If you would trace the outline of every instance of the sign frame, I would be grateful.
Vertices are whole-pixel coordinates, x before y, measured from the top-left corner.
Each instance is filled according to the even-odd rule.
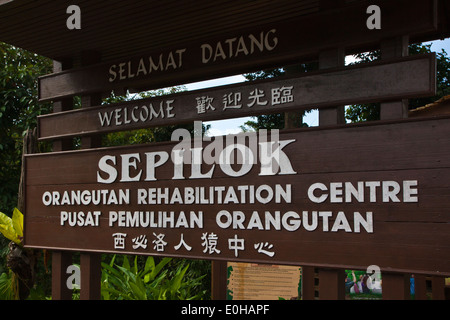
[[[448,252],[449,235],[447,220],[441,209],[450,203],[441,200],[438,204],[436,198],[450,189],[446,179],[450,174],[448,143],[450,120],[449,116],[429,119],[413,119],[331,127],[288,130],[280,134],[281,141],[296,139],[301,142],[301,146],[285,145],[284,149],[298,174],[268,176],[261,179],[255,171],[241,178],[256,185],[291,185],[293,202],[279,207],[275,203],[264,204],[264,210],[288,212],[298,210],[313,212],[313,210],[366,212],[366,223],[368,218],[367,212],[372,212],[374,230],[359,228],[357,234],[358,239],[352,239],[353,232],[340,231],[330,236],[331,223],[327,232],[303,232],[298,240],[293,240],[291,232],[270,230],[235,230],[229,226],[221,229],[211,229],[211,218],[206,222],[204,231],[215,233],[221,237],[246,234],[253,238],[259,232],[266,234],[276,232],[276,237],[269,237],[279,249],[282,240],[283,253],[279,252],[275,260],[256,253],[214,256],[201,254],[200,250],[181,253],[152,251],[147,254],[218,260],[294,265],[361,269],[376,262],[382,270],[443,275],[450,275],[450,261],[443,252]],[[124,251],[108,249],[103,245],[83,247],[87,240],[85,232],[81,229],[74,233],[70,228],[58,233],[66,240],[52,234],[51,229],[58,224],[60,210],[39,205],[45,191],[57,191],[68,190],[74,186],[99,184],[95,182],[82,180],[99,174],[98,169],[82,164],[109,155],[141,154],[153,150],[172,150],[175,142],[146,145],[95,149],[26,156],[27,178],[27,215],[25,219],[25,246],[31,248],[45,248],[53,250],[64,250],[137,254],[148,253],[129,249]],[[419,201],[406,204],[378,200],[374,203],[365,202],[354,208],[352,203],[316,203],[310,206],[315,196],[306,195],[306,191],[319,181],[330,187],[332,183],[350,181],[355,185],[360,181],[404,181],[417,180]],[[230,178],[222,173],[209,179],[171,181],[165,178],[158,181],[158,188],[185,187],[195,183],[199,186],[208,185],[239,185],[240,178]],[[236,210],[251,215],[251,205],[242,203],[226,208],[229,212]],[[100,228],[95,234],[99,241],[108,241],[106,236],[110,231]],[[152,183],[150,178],[149,182],[134,182],[126,187],[136,190]],[[137,173],[134,161],[129,160],[131,177]],[[380,247],[389,242],[389,250],[381,254]],[[219,205],[208,206],[208,210],[222,211]],[[359,251],[368,250],[357,258],[350,252]],[[187,230],[183,239],[189,243],[192,239]],[[379,252],[376,261],[371,261],[371,255]],[[42,227],[52,220],[52,228]],[[69,241],[73,245],[61,245],[61,241]],[[161,169],[166,176],[170,176],[168,169]],[[302,248],[301,243],[309,243],[313,245]],[[127,204],[127,211],[137,207]],[[366,145],[369,139],[375,142],[371,146]],[[320,193],[322,187],[318,187],[312,191]],[[210,168],[203,168],[202,174],[207,173]],[[42,229],[51,234],[44,237]],[[56,239],[60,244],[49,245]],[[333,216],[334,223],[341,218]],[[195,210],[201,210],[198,203]],[[225,253],[226,247],[220,247]],[[416,235],[421,237],[419,242]]]

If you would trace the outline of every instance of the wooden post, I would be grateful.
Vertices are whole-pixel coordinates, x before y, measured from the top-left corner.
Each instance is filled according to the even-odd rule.
[[[345,66],[345,52],[343,48],[337,48],[321,52],[319,56],[319,68],[322,69]],[[319,112],[319,126],[330,125],[345,124],[345,106],[337,106],[332,108],[320,109]]]
[[[80,257],[81,275],[81,279],[80,284],[81,288],[80,295],[80,300],[101,300],[101,254],[95,253],[81,253]]]
[[[384,300],[389,300],[410,299],[410,292],[409,288],[410,284],[408,275],[397,273],[386,273],[382,272],[383,282],[382,295]],[[381,55],[382,59],[386,59],[398,57],[403,57],[408,55],[409,37],[405,36],[403,37],[398,37],[384,40],[381,44]],[[380,110],[380,119],[383,120],[399,119],[406,118],[408,114],[408,102],[405,98],[398,101],[381,103]]]
[[[344,270],[339,269],[335,269],[319,268],[319,300],[345,300],[345,275]]]
[[[73,109],[73,98],[65,98],[65,99],[53,102],[53,112],[55,113],[59,112],[66,111]],[[59,139],[53,141],[53,152],[71,150],[73,147],[73,140],[70,138],[66,139]],[[68,61],[60,62],[54,61],[53,66],[53,72],[60,72],[72,68],[72,62]]]
[[[408,56],[409,52],[409,39],[408,35],[403,37],[398,37],[386,40],[381,43],[381,55],[382,59],[386,59],[398,57],[403,57]],[[383,120],[400,119],[408,117],[408,99],[403,99],[398,101],[381,103],[380,112],[380,119]]]
[[[227,284],[227,261],[212,261],[211,284],[211,290],[212,300],[226,300]]]
[[[315,298],[315,288],[314,290],[315,282],[315,268],[310,266],[305,266],[307,267],[302,267],[302,300],[314,300]]]
[[[343,270],[339,269],[335,269],[319,268],[319,299],[330,300],[341,300],[345,299],[345,275]],[[335,48],[320,53],[319,58],[319,68],[324,69],[343,66],[345,65],[345,52],[343,48]],[[345,124],[345,106],[336,106],[336,107],[319,110],[319,126]]]
[[[72,263],[72,257],[71,253],[63,251],[53,251],[52,254],[52,300],[72,300],[72,290],[69,289],[66,282],[68,277],[67,273],[67,269]]]
[[[80,260],[80,265],[81,279],[80,284],[81,288],[80,293],[80,300],[101,300],[101,255],[97,253],[81,253]],[[81,97],[81,104],[82,108],[87,108],[100,105],[102,101],[101,93],[97,93]],[[101,147],[101,135],[96,135],[94,136],[84,136],[81,140],[81,148],[85,149]],[[85,66],[100,62],[100,55],[95,52],[82,53],[82,64]]]
[[[414,275],[415,295],[415,300],[426,300],[427,298],[427,294],[426,296],[427,291],[426,286],[426,277],[423,275]]]
[[[432,276],[432,299],[435,300],[445,300],[445,279],[444,277],[436,276]]]
[[[382,300],[406,300],[410,299],[410,284],[409,275],[401,273],[382,272]]]
[[[72,255],[70,252],[62,251],[54,251],[52,254],[52,300],[72,300],[72,290],[69,289],[66,282],[68,277],[67,273],[67,269],[72,263]],[[70,110],[73,108],[73,98],[67,98],[53,103],[53,112],[58,112]],[[61,139],[53,141],[53,151],[55,152],[68,150],[72,149],[73,145],[72,139]],[[58,62],[54,60],[53,66],[54,72],[59,72],[71,68],[72,64],[71,61]]]

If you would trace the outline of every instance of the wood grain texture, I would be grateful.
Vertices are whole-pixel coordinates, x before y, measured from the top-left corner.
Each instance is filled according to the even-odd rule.
[[[165,45],[154,46],[145,50],[139,50],[135,47],[123,47],[125,52],[120,58],[87,68],[76,69],[44,76],[39,79],[39,97],[41,102],[79,94],[84,94],[114,89],[128,88],[143,91],[250,72],[313,60],[324,50],[335,47],[342,47],[347,54],[376,49],[381,40],[397,36],[410,35],[411,41],[418,35],[427,35],[437,32],[438,24],[437,8],[434,1],[399,1],[379,1],[379,5],[383,7],[383,26],[381,30],[369,30],[366,26],[368,1],[343,6],[343,8],[322,11],[267,23],[261,23],[223,33],[217,32],[209,38],[202,37],[187,41],[170,42]],[[250,35],[259,36],[262,32],[266,33],[276,29],[276,46],[271,50],[257,50],[250,54],[228,54],[230,58],[212,60],[205,64],[202,59],[202,44],[210,44],[215,52],[217,42],[225,43],[227,39],[234,39],[236,43],[242,36],[246,40]],[[118,81],[109,82],[111,66],[123,63],[125,68],[130,64],[136,69],[141,59],[148,61],[150,56],[157,60],[162,53],[165,61],[169,54],[185,48],[182,65],[178,63],[177,68],[161,68],[150,73],[126,78],[127,70],[124,74],[126,79]],[[99,51],[106,57],[111,49],[100,47]],[[114,54],[122,46],[114,42]],[[270,37],[270,44],[275,45],[275,40]],[[202,33],[209,28],[202,25]],[[145,23],[149,22],[146,16]]]
[[[211,179],[187,179],[190,173],[190,165],[184,165],[185,180],[173,180],[173,165],[170,161],[156,169],[156,181],[117,182],[113,184],[101,184],[97,182],[98,161],[104,155],[119,156],[125,154],[139,154],[142,160],[147,152],[162,151],[170,152],[176,143],[168,143],[32,155],[26,157],[27,179],[25,231],[26,246],[96,252],[114,252],[188,257],[217,260],[247,261],[308,266],[364,268],[373,264],[379,265],[382,270],[446,275],[450,273],[449,244],[450,170],[450,118],[442,118],[395,121],[325,128],[289,130],[280,134],[280,140],[296,140],[283,149],[297,174],[289,175],[259,176],[259,162],[244,176],[237,178],[226,176],[217,165]],[[136,193],[139,188],[177,188],[222,186],[267,185],[273,187],[277,184],[292,187],[292,202],[238,203],[218,204],[217,198],[214,204],[172,204],[136,205]],[[357,186],[358,181],[404,181],[417,180],[418,202],[404,202],[402,194],[398,194],[400,202],[383,202],[380,188],[376,192],[377,200],[371,203],[366,189],[363,202],[355,201],[331,204],[330,199],[322,203],[313,203],[307,195],[308,187],[319,182],[328,185],[337,182],[350,182]],[[303,211],[331,211],[328,230],[325,232],[324,221],[319,219],[318,226],[314,231],[306,231],[304,220],[296,231],[277,230],[219,228],[215,217],[221,210],[240,211],[245,215],[245,227],[254,211],[258,211],[264,225],[264,213],[279,211],[283,214],[292,211],[302,216]],[[127,228],[108,225],[108,212],[117,210],[140,211],[173,211],[177,218],[181,211],[186,213],[203,211],[204,228]],[[68,206],[43,206],[42,197],[45,191],[86,190],[104,190],[130,189],[131,203],[126,205]],[[101,211],[100,227],[76,227],[60,226],[60,213],[62,211]],[[373,232],[354,232],[354,212],[373,212]],[[204,253],[201,238],[204,232],[217,234],[219,254]],[[339,211],[344,212],[353,232],[330,232]],[[112,235],[115,231],[127,233],[127,247],[123,250],[114,249]],[[275,257],[270,257],[253,249],[253,245],[266,241],[274,245]],[[235,254],[228,246],[228,240],[236,236],[245,240],[246,249]],[[154,250],[154,234],[164,234],[168,244],[164,252]],[[148,248],[133,250],[131,239],[145,234],[148,239]],[[181,233],[193,250],[173,249],[181,240]],[[141,162],[129,172],[133,176],[145,168],[145,164]],[[202,165],[202,172],[208,172],[212,165]]]
[[[39,139],[44,140],[81,135],[138,129],[164,125],[224,119],[312,108],[326,108],[342,104],[367,103],[434,95],[436,90],[436,61],[435,54],[430,54],[392,60],[384,63],[373,63],[343,68],[336,68],[326,71],[308,73],[300,77],[282,78],[278,80],[271,80],[245,83],[134,101],[61,112],[38,117]],[[271,89],[291,88],[292,101],[277,103]],[[226,95],[239,93],[241,98],[239,109],[225,108],[223,101]],[[203,97],[212,108],[204,106],[203,112],[199,112],[198,103]]]

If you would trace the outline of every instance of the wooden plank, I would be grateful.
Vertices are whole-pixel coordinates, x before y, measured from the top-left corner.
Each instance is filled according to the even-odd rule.
[[[341,67],[345,65],[345,53],[343,48],[335,48],[337,49],[332,49],[319,53],[319,68],[322,69]],[[319,109],[319,126],[330,125],[345,124],[345,112],[344,105],[338,106],[335,105],[334,108]],[[332,95],[332,93],[328,93]]]
[[[62,251],[51,251],[52,261],[52,300],[72,300],[72,290],[68,289],[67,282],[67,269],[72,263],[72,252]],[[73,101],[71,98],[67,98],[60,101],[55,101],[53,104],[53,112],[60,112],[72,109],[73,107]],[[53,151],[61,151],[70,150],[73,145],[73,141],[70,139],[53,140]],[[60,71],[71,67],[71,61],[63,62],[65,63],[53,61],[53,71]]]
[[[410,287],[409,275],[398,273],[386,272],[382,272],[382,300],[410,300]]]
[[[319,299],[324,300],[341,300],[345,299],[345,287],[343,284],[345,279],[343,270],[335,269],[319,268]],[[342,47],[321,52],[319,55],[319,68],[324,69],[337,67],[345,65],[345,52]],[[322,109],[319,110],[319,126],[345,124],[345,114],[344,105],[343,105],[332,108]],[[329,1],[325,1],[321,4],[328,6],[332,5]]]
[[[14,0],[0,0],[0,5],[3,5],[13,1]]]
[[[189,92],[166,96],[63,112],[38,117],[39,136],[41,140],[126,130],[199,121],[214,120],[295,110],[304,110],[312,107],[321,108],[352,103],[363,103],[413,97],[434,95],[436,90],[436,59],[434,54],[430,54],[343,68],[336,68],[305,74],[299,77],[260,81]],[[226,100],[234,100],[238,98],[242,99],[234,105],[241,105],[237,109],[231,104],[225,104]],[[286,97],[279,96],[283,92],[287,93]]]
[[[163,165],[158,156],[170,155],[178,143],[174,142],[26,156],[27,213],[25,224],[26,246],[57,249],[189,257],[203,259],[311,266],[363,269],[374,263],[383,270],[406,271],[442,275],[450,273],[449,249],[449,222],[450,160],[449,152],[450,118],[436,118],[327,128],[288,130],[280,134],[280,141],[284,141],[282,168],[273,175],[264,175],[258,155],[254,165],[229,167],[225,164],[184,163],[183,170],[168,159]],[[61,212],[82,212],[94,219],[94,211],[99,211],[98,226],[68,226],[67,220],[61,225]],[[131,211],[122,215],[125,222],[142,211],[143,227],[123,227],[112,217],[120,211]],[[201,244],[204,233],[218,235],[217,251],[205,252]],[[364,191],[345,200],[344,186],[358,188],[361,181]],[[66,198],[76,191],[85,191],[80,204]],[[133,249],[133,240],[139,241],[141,235],[147,237],[149,245]],[[158,241],[157,235],[163,235],[167,246],[158,247],[152,240]],[[91,204],[90,190],[105,190],[96,192],[98,205]],[[110,176],[98,167],[101,159],[105,160]],[[271,191],[280,192],[280,198],[267,198]],[[392,191],[399,187],[398,197],[386,198]],[[273,255],[261,246],[273,244]],[[278,224],[265,224],[265,218],[278,220]],[[126,234],[124,248],[120,237],[117,233]],[[123,199],[122,204],[111,198],[112,190],[117,199]],[[201,178],[199,169],[202,176],[211,171],[211,178]],[[357,224],[355,218],[365,222],[366,226]],[[202,146],[207,149],[213,145],[211,141]],[[153,166],[152,152],[158,152]],[[234,149],[238,145],[223,141]],[[188,195],[197,190],[196,199]],[[140,181],[125,182],[129,177]],[[359,252],[357,258],[348,252]],[[350,226],[343,231],[346,220]],[[243,238],[246,250],[241,250]],[[317,197],[326,196],[323,202]],[[120,197],[121,192],[130,196]],[[119,169],[125,162],[125,170]],[[138,191],[142,196],[138,203]]]
[[[80,257],[81,273],[81,281],[80,300],[101,300],[101,254],[97,253],[88,253],[81,253]]]
[[[432,278],[432,296],[433,300],[445,300],[445,279],[444,277],[434,276]]]
[[[83,252],[80,257],[81,280],[80,300],[101,300],[101,254],[88,252]],[[84,149],[96,148],[101,147],[101,135],[93,135],[91,136],[83,136],[81,140],[81,148]],[[82,109],[90,108],[93,106],[101,103],[101,93],[97,93],[81,97],[81,105]],[[91,52],[87,53],[84,53],[82,64],[91,64],[100,61],[100,55],[95,52]]]
[[[131,88],[141,90],[148,90],[236,74],[255,71],[270,67],[286,65],[317,56],[319,52],[329,48],[341,46],[347,51],[360,46],[376,46],[382,39],[409,34],[423,34],[437,30],[437,18],[435,1],[377,1],[383,9],[383,26],[381,30],[369,30],[366,26],[368,1],[334,10],[327,10],[316,14],[306,15],[294,20],[257,27],[251,30],[240,31],[213,39],[184,44],[175,47],[167,48],[112,63],[101,64],[91,67],[52,74],[39,78],[39,97],[41,101],[46,101],[74,95],[105,91],[118,88]],[[257,48],[253,39],[263,36],[261,49]],[[245,44],[245,50],[242,43],[231,48],[227,47],[232,41],[238,44],[242,37]],[[152,66],[149,62],[151,56],[154,62]],[[217,50],[219,43],[222,48]],[[161,56],[161,66],[158,65]],[[212,49],[205,49],[209,45]]]
[[[427,295],[426,280],[426,276],[424,275],[414,275],[415,298],[415,300],[427,300]]]
[[[212,300],[227,300],[227,261],[212,261],[211,268],[212,266],[211,273],[211,290]]]
[[[340,269],[335,269],[319,268],[319,300],[345,300],[345,285],[344,287],[345,279],[345,274],[344,270]]]
[[[52,254],[52,300],[72,300],[72,290],[68,289],[67,283],[68,274],[66,273],[67,269],[72,263],[72,252],[62,251],[53,251]]]
[[[396,37],[385,40],[381,43],[381,51],[382,59],[387,59],[397,57],[404,57],[408,56],[409,52],[409,36],[402,36],[400,37]],[[408,100],[404,98],[397,101],[392,101],[381,103],[380,108],[380,119],[383,120],[395,119],[408,118]]]
[[[73,98],[66,98],[59,101],[54,101],[53,106],[53,113],[56,114],[63,112],[68,111],[73,109]],[[57,139],[53,141],[53,151],[60,151],[69,150],[73,148],[73,141],[69,137],[65,139]],[[55,61],[53,63],[53,70],[61,72],[61,71],[72,67],[72,61],[59,62]],[[39,127],[38,130],[39,132]]]
[[[314,300],[315,298],[315,268],[311,266],[302,266],[302,275],[301,273],[302,281],[302,300]]]

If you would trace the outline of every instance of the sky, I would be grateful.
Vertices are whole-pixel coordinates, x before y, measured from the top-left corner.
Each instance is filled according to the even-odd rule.
[[[244,117],[246,118],[238,118],[226,120],[204,122],[212,126],[209,132],[209,136],[215,136],[231,134],[235,134],[241,132],[240,126],[252,118]],[[244,82],[245,78],[241,75],[234,76],[199,82],[185,85],[189,91],[195,90],[237,83]],[[443,40],[438,40],[425,43],[426,44],[432,44],[431,50],[438,53],[440,53],[443,48],[450,56],[450,38]],[[304,122],[311,126],[318,126],[318,111],[314,111],[307,114],[304,119]]]

